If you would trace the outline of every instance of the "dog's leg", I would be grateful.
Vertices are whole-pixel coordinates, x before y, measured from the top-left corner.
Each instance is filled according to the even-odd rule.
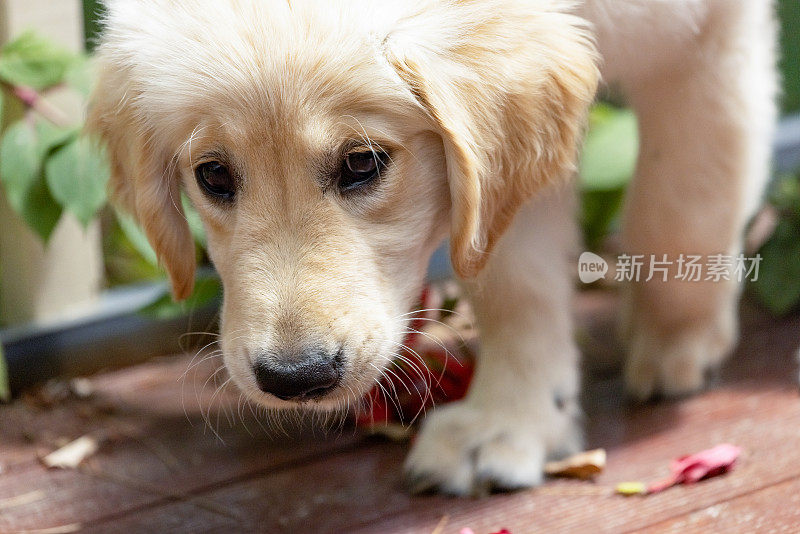
[[[647,398],[655,394],[680,395],[696,391],[704,385],[705,373],[720,364],[737,340],[737,300],[741,285],[734,281],[676,281],[679,255],[702,255],[705,266],[710,255],[737,256],[742,250],[742,230],[758,203],[768,172],[769,151],[775,114],[774,105],[775,80],[773,50],[773,33],[769,2],[717,2],[694,41],[675,64],[626,84],[640,121],[641,149],[636,179],[629,193],[624,231],[625,252],[646,256],[640,282],[630,283],[626,305],[625,326],[630,352],[625,372],[627,388],[636,398]],[[666,283],[658,273],[650,282],[643,281],[649,276],[647,261],[651,254],[674,262]]]
[[[413,490],[437,489],[454,494],[480,493],[495,488],[527,487],[541,483],[545,458],[579,451],[581,444],[578,397],[578,352],[572,337],[571,313],[572,275],[576,269],[573,254],[576,236],[572,205],[573,194],[568,187],[550,190],[523,208],[497,246],[484,271],[465,286],[475,311],[481,336],[480,358],[471,388],[465,400],[438,408],[428,415],[405,466]]]

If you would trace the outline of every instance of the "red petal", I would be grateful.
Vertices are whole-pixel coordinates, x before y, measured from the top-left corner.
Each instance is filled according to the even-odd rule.
[[[728,444],[722,444],[715,447],[690,455],[683,456],[673,461],[670,466],[671,476],[652,484],[648,488],[648,493],[656,493],[680,483],[690,484],[700,480],[724,474],[732,468],[741,452],[741,448]]]
[[[710,476],[715,476],[728,471],[733,465],[741,452],[741,448],[728,444],[722,444],[715,447],[690,455],[682,457],[674,461],[671,466],[671,470],[673,474],[681,476],[683,482],[694,482]]]

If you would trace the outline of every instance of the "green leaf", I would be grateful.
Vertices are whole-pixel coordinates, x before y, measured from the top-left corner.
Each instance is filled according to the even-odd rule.
[[[582,192],[581,215],[581,224],[583,231],[584,241],[589,250],[599,250],[605,238],[612,230],[619,217],[625,193],[625,186],[616,189],[602,190],[586,190]]]
[[[2,123],[4,106],[4,97],[5,99],[4,93],[1,89],[0,91],[0,124]]]
[[[778,19],[781,25],[780,37],[781,47],[780,60],[783,82],[782,100],[784,112],[800,110],[800,11],[797,0],[781,0],[777,3],[778,11]]]
[[[27,86],[39,90],[45,89],[61,83],[67,70],[74,59],[74,55],[60,48],[54,44],[32,32],[26,32],[0,49],[0,78],[10,84],[18,86]]]
[[[800,220],[800,172],[796,175],[789,174],[783,175],[779,175],[774,181],[768,196],[769,202],[781,212],[792,215]]]
[[[6,402],[10,401],[11,397],[7,364],[3,352],[2,340],[0,340],[0,402]]]
[[[158,266],[158,260],[157,255],[149,243],[145,233],[136,222],[133,217],[124,213],[117,211],[116,215],[121,229],[131,244],[136,250],[147,262],[153,266]]]
[[[28,121],[20,120],[9,127],[0,142],[0,178],[3,182],[10,202],[16,208],[20,205],[26,191],[36,179],[40,169],[40,161],[36,150],[37,140],[36,131]]]
[[[80,133],[80,128],[69,128],[59,127],[46,120],[42,119],[35,122],[35,128],[37,136],[37,152],[42,163],[52,152],[77,139]]]
[[[115,218],[114,222],[104,227],[103,238],[103,251],[105,267],[106,282],[112,287],[118,285],[140,282],[146,280],[164,280],[164,274],[161,267],[144,258],[142,252],[134,245],[129,237],[122,228],[119,218]],[[118,214],[129,218],[134,229],[141,237],[143,244],[147,242],[138,226],[133,222],[132,218],[125,213],[118,212]]]
[[[62,208],[52,196],[43,177],[40,173],[28,192],[23,209],[20,214],[31,229],[41,237],[43,241],[47,242],[61,219],[62,212]]]
[[[42,176],[41,161],[43,150],[35,128],[28,121],[21,120],[10,126],[0,142],[0,180],[3,184],[10,205],[32,229],[46,241],[59,221],[62,209],[52,197]]]
[[[184,194],[182,194],[182,206],[184,210],[185,216],[191,232],[196,242],[204,248],[206,247],[206,240],[205,229],[201,219],[188,197]]]
[[[45,176],[52,195],[64,208],[74,214],[80,222],[87,226],[96,213],[107,201],[106,187],[110,174],[104,151],[88,137],[79,137],[56,149],[45,163]]]
[[[182,316],[193,310],[207,306],[220,299],[222,294],[222,286],[220,280],[215,277],[204,277],[197,280],[192,294],[185,302],[175,302],[169,293],[166,293],[152,303],[141,310],[140,313],[145,316],[160,320],[177,318]]]
[[[80,55],[73,60],[65,73],[65,80],[68,85],[85,97],[89,96],[93,88],[94,74],[92,63],[86,55]]]
[[[590,190],[609,190],[621,188],[629,182],[634,172],[639,144],[636,118],[632,111],[627,109],[617,109],[605,104],[594,106],[590,116],[590,127],[585,140],[580,165],[580,174],[583,187]]]
[[[102,32],[102,24],[101,22],[104,17],[105,13],[104,3],[100,0],[83,0],[85,42],[87,51],[93,51],[97,45],[98,39]]]
[[[786,314],[800,304],[800,225],[789,219],[784,219],[779,222],[773,235],[762,247],[759,251],[762,257],[758,278],[752,282],[752,287],[761,302],[774,314],[780,316]]]

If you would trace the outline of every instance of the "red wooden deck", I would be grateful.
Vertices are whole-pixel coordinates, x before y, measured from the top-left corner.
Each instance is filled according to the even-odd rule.
[[[40,395],[0,409],[0,532],[167,532],[452,533],[469,526],[478,534],[505,527],[515,534],[534,532],[800,532],[800,400],[798,396],[797,348],[800,343],[800,315],[776,321],[749,304],[742,307],[743,336],[740,348],[723,369],[714,388],[688,400],[633,407],[623,401],[619,376],[602,369],[619,354],[609,334],[616,301],[605,294],[585,293],[579,298],[580,335],[594,364],[588,365],[585,401],[589,446],[608,449],[608,466],[595,482],[552,480],[534,490],[475,499],[407,495],[401,488],[400,469],[407,445],[366,438],[348,426],[324,433],[284,428],[266,431],[248,408],[237,411],[238,394],[232,391],[215,396],[212,382],[204,385],[217,363],[211,360],[182,382],[190,357],[168,358],[93,378],[91,397]],[[735,470],[727,475],[651,496],[627,498],[612,494],[615,483],[630,480],[652,481],[664,475],[671,458],[723,442],[738,444],[745,451]],[[87,434],[102,438],[101,449],[77,470],[46,470],[37,459],[65,441]]]

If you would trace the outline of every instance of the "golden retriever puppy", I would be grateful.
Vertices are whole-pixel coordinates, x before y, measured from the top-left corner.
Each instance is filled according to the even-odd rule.
[[[735,253],[741,249],[741,233],[765,180],[774,115],[773,22],[769,1],[749,0],[108,0],[107,28],[99,51],[100,77],[90,113],[90,127],[106,141],[113,164],[113,193],[139,220],[169,274],[177,299],[191,293],[195,264],[193,242],[178,199],[185,190],[204,221],[211,257],[224,283],[221,343],[228,372],[250,401],[269,407],[333,410],[352,403],[372,387],[399,348],[432,251],[449,236],[452,264],[471,295],[482,336],[479,366],[469,396],[428,416],[406,464],[414,488],[467,494],[486,487],[513,488],[539,484],[545,459],[580,449],[577,352],[572,336],[569,304],[576,242],[569,187],[585,117],[601,76],[626,92],[640,119],[642,144],[636,179],[628,199],[624,239],[629,253]],[[719,363],[735,341],[737,285],[733,283],[652,282],[631,284],[626,317],[631,351],[625,380],[636,397],[693,392],[702,386],[704,370]]]

